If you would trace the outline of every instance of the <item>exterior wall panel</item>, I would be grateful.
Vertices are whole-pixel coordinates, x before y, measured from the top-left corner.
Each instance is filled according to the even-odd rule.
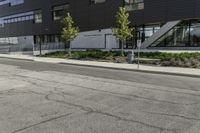
[[[0,17],[36,10],[41,9],[43,14],[43,24],[34,24],[33,21],[19,22],[7,25],[3,28],[0,28],[0,37],[13,36],[20,36],[46,34],[57,34],[61,32],[62,26],[59,21],[53,21],[52,14],[52,6],[65,4],[66,3],[70,3],[70,12],[75,20],[75,24],[79,26],[81,31],[96,30],[109,28],[115,26],[115,15],[118,7],[123,5],[123,0],[108,0],[104,3],[95,5],[90,5],[88,0],[25,0],[24,4],[13,6],[9,6],[9,4],[3,5],[0,6]],[[140,25],[148,23],[153,23],[162,22],[164,23],[168,21],[175,20],[191,18],[200,18],[200,0],[145,0],[145,9],[143,10],[134,11],[130,12],[130,18],[133,23],[131,25]]]

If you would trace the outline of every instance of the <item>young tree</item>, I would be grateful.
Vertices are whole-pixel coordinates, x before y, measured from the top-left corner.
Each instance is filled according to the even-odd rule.
[[[128,18],[129,18],[129,13],[127,13],[125,8],[124,7],[120,7],[118,13],[117,11],[116,20],[116,25],[118,25],[114,28],[112,30],[117,39],[122,42],[121,51],[121,55],[124,56],[124,44],[127,38],[128,39],[129,39],[133,37],[133,35],[132,34],[134,29],[129,27],[130,22]]]
[[[70,14],[68,12],[67,15],[63,20],[63,22],[64,26],[62,31],[61,36],[65,44],[65,48],[67,44],[69,44],[69,48],[68,52],[71,57],[71,41],[72,41],[77,37],[79,32],[79,28],[74,26],[73,24],[74,24],[73,20]]]

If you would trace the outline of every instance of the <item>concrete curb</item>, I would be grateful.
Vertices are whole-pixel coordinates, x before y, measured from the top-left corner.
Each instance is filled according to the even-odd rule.
[[[0,58],[11,59],[21,60],[30,61],[34,61],[34,59],[26,59],[20,58],[8,57],[0,57]]]
[[[81,66],[86,67],[90,67],[95,68],[93,67],[106,69],[117,70],[129,71],[138,72],[148,73],[152,74],[150,73],[155,74],[162,74],[176,76],[183,76],[187,77],[200,78],[200,75],[187,74],[179,73],[168,72],[154,71],[150,70],[134,69],[119,68],[111,67],[102,66],[90,65],[79,64],[69,63],[64,63],[60,62],[59,64],[68,65]]]
[[[16,57],[12,56],[0,55],[0,58],[14,59],[19,60],[31,61],[40,62],[49,63],[60,64],[67,65],[82,66],[87,67],[108,69],[116,70],[131,71],[136,72],[140,72],[156,74],[162,74],[176,76],[183,76],[187,77],[200,78],[200,73],[199,75],[197,74],[180,73],[176,72],[159,71],[150,70],[146,70],[133,68],[123,68],[107,66],[97,65],[90,64],[76,63],[78,62],[74,63],[73,63],[69,61],[70,62],[66,62],[65,59],[48,58],[32,57]]]

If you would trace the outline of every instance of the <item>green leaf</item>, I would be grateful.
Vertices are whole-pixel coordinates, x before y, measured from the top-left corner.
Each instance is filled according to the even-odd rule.
[[[70,14],[68,12],[67,15],[63,20],[63,22],[64,26],[62,31],[61,36],[65,43],[72,41],[77,37],[79,32],[79,28],[78,27],[74,27],[73,25],[74,23],[72,18]]]
[[[118,13],[117,11],[116,19],[116,23],[117,27],[112,28],[112,31],[118,40],[122,40],[121,41],[132,38],[133,36],[134,29],[129,27],[130,22],[131,23],[128,18],[129,18],[129,13],[127,13],[125,8],[121,7],[120,6]]]

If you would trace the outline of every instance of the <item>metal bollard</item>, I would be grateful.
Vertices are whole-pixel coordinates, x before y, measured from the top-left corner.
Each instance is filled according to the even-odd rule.
[[[134,52],[133,51],[129,51],[128,54],[128,62],[129,64],[133,64],[134,60]]]

